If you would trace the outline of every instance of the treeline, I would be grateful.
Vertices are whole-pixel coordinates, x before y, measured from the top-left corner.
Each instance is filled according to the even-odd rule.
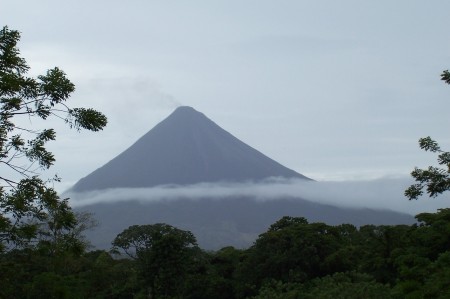
[[[194,234],[166,224],[131,226],[113,239],[111,251],[98,250],[88,251],[72,238],[59,238],[57,246],[51,242],[3,251],[0,257],[0,298],[7,298],[224,298],[394,298],[450,298],[450,209],[442,209],[435,213],[423,213],[416,216],[418,223],[413,225],[379,226],[368,225],[358,228],[349,224],[333,226],[322,223],[309,223],[303,217],[284,217],[269,227],[265,233],[261,234],[251,247],[243,250],[227,247],[211,252],[198,248]]]

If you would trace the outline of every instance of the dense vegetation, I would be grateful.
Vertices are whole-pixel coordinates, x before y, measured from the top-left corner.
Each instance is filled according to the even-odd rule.
[[[18,125],[20,117],[44,120],[54,115],[76,129],[101,130],[106,124],[106,117],[96,110],[81,108],[69,108],[65,103],[75,88],[61,70],[55,68],[36,78],[25,77],[29,68],[16,47],[20,34],[5,27],[0,32],[0,164],[2,171],[0,175],[0,298],[227,298],[450,298],[450,209],[442,209],[435,213],[423,213],[416,216],[418,222],[414,225],[380,226],[367,225],[358,228],[348,224],[333,226],[322,223],[310,223],[303,217],[284,217],[272,225],[247,249],[223,248],[215,252],[207,252],[198,247],[195,235],[166,224],[152,224],[128,227],[113,240],[111,251],[97,250],[90,251],[82,233],[94,223],[88,213],[74,214],[66,199],[62,199],[38,175],[35,168],[49,168],[54,161],[53,154],[45,149],[46,142],[54,140],[56,135],[53,129],[39,130]],[[439,153],[438,162],[448,169],[431,168],[427,170],[416,169],[413,175],[418,182],[405,193],[412,199],[420,196],[424,187],[431,196],[450,190],[449,175],[450,154],[441,150],[431,138],[424,138],[421,145],[424,149]],[[444,71],[443,80],[450,84],[450,74]]]
[[[381,226],[366,225],[358,228],[348,224],[332,226],[321,223],[309,223],[303,218],[283,217],[262,234],[250,248],[242,250],[226,247],[215,252],[207,252],[199,249],[192,233],[163,224],[132,226],[116,237],[113,250],[109,252],[101,250],[89,251],[74,250],[69,244],[57,254],[52,254],[44,248],[34,247],[11,250],[0,254],[0,298],[234,298],[450,298],[450,209],[443,209],[435,213],[424,213],[417,216],[418,223],[413,225]]]

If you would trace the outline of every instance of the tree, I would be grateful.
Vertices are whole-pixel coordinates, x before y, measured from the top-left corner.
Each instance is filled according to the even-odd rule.
[[[438,153],[437,163],[445,167],[445,168],[430,166],[426,169],[420,169],[416,167],[411,173],[412,176],[418,183],[411,185],[405,192],[405,194],[410,200],[415,199],[423,195],[423,189],[425,188],[427,193],[430,197],[434,197],[447,191],[450,190],[450,152],[441,150],[441,149],[437,142],[432,139],[428,136],[419,140],[419,144],[422,150]]]
[[[20,33],[5,26],[0,32],[0,252],[5,249],[28,246],[38,235],[40,224],[57,215],[64,217],[58,219],[59,229],[75,227],[76,221],[67,200],[62,200],[52,188],[48,187],[48,183],[39,177],[39,170],[48,169],[55,161],[54,155],[46,149],[46,143],[56,139],[56,132],[53,128],[39,129],[35,126],[26,126],[32,121],[39,123],[53,117],[60,119],[71,127],[78,130],[85,129],[93,131],[102,130],[107,123],[107,118],[101,113],[91,108],[70,108],[66,102],[75,89],[74,84],[68,79],[63,71],[56,67],[35,78],[26,76],[30,68],[21,56],[17,44],[20,39]]]
[[[195,237],[191,232],[178,229],[170,225],[161,223],[150,225],[133,225],[126,229],[117,236],[112,243],[114,251],[120,250],[136,261],[138,269],[148,288],[152,298],[167,298],[171,296],[178,295],[182,292],[184,279],[186,275],[192,255],[193,249],[197,248],[197,243]]]
[[[84,235],[85,231],[92,229],[97,226],[97,222],[89,212],[72,212],[71,210],[59,209],[55,211],[49,211],[49,218],[39,226],[39,234],[37,237],[37,248],[48,256],[73,255],[78,256],[84,252],[91,245]],[[62,200],[61,204],[65,204],[66,200]]]
[[[270,279],[284,283],[291,282],[301,283],[326,274],[331,267],[336,268],[340,267],[334,260],[333,256],[341,247],[341,234],[340,229],[323,223],[308,223],[304,217],[293,217],[285,216],[270,226],[267,232],[261,234],[249,250],[237,274],[245,283],[241,283],[238,292],[239,298],[254,296],[264,282]]]
[[[435,262],[431,264],[429,271],[429,275],[424,287],[426,296],[426,298],[442,298],[442,299],[450,297],[450,251],[445,251],[447,252],[442,253]]]
[[[412,185],[405,191],[405,195],[410,200],[417,199],[424,194],[423,190],[425,187],[427,193],[430,197],[434,197],[447,191],[450,190],[450,152],[442,150],[437,142],[429,136],[424,138],[419,139],[419,146],[423,150],[438,154],[437,161],[441,167],[430,166],[426,169],[420,169],[416,167],[411,173],[412,177],[416,180],[417,183]],[[441,74],[441,78],[446,84],[450,84],[450,72],[447,70]]]

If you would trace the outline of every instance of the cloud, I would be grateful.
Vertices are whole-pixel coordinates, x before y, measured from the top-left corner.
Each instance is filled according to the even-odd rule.
[[[203,183],[185,186],[170,185],[147,188],[120,188],[80,193],[69,193],[63,194],[71,198],[71,203],[75,208],[92,204],[134,200],[146,202],[167,201],[181,198],[195,200],[207,198],[215,200],[222,200],[234,196],[252,197],[258,201],[276,200],[282,198],[302,198],[315,202],[343,207],[366,208],[389,210],[407,213],[414,215],[423,212],[434,212],[439,208],[443,208],[448,202],[445,196],[434,199],[423,198],[417,201],[409,201],[403,195],[404,190],[412,183],[411,178],[385,178],[367,181],[323,182],[311,182],[295,179],[283,179],[273,178],[263,182],[231,183]]]

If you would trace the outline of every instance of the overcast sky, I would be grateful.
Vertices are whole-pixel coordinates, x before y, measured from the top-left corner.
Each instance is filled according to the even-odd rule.
[[[360,180],[390,176],[408,176],[414,166],[425,167],[434,161],[433,155],[421,151],[416,143],[419,138],[430,135],[445,147],[450,148],[450,87],[440,81],[440,73],[450,67],[450,36],[448,24],[450,1],[282,1],[110,1],[44,1],[4,0],[1,5],[0,18],[4,24],[23,33],[19,48],[31,67],[31,75],[43,74],[46,69],[57,66],[64,70],[77,88],[69,103],[73,107],[93,107],[104,112],[109,118],[109,126],[100,133],[74,132],[55,122],[59,134],[52,146],[58,162],[48,173],[57,173],[65,180],[58,188],[63,189],[115,157],[180,105],[191,106],[205,114],[223,128],[251,146],[288,167],[317,180]]]

